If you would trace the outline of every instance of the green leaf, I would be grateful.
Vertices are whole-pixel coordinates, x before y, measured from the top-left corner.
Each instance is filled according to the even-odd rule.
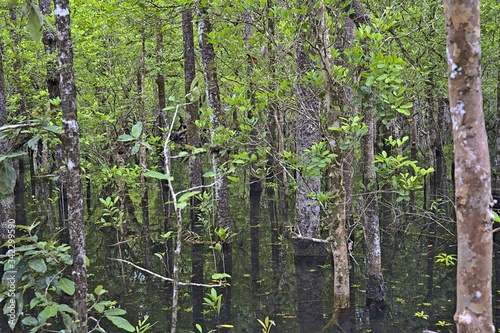
[[[105,314],[107,316],[121,316],[127,313],[126,312],[124,309],[118,308],[117,308],[106,309]]]
[[[115,326],[128,332],[135,332],[135,328],[124,318],[118,316],[114,316],[110,315],[105,317],[110,320]]]
[[[499,222],[500,224],[500,216],[494,211],[492,211],[493,217],[494,222]]]
[[[23,325],[30,326],[35,326],[39,323],[38,322],[36,318],[31,316],[26,316],[28,317],[23,318],[21,322]]]
[[[57,315],[58,310],[58,306],[56,304],[52,304],[47,306],[46,306],[39,316],[45,320],[46,320]]]
[[[0,155],[0,163],[8,158],[12,158],[20,156],[23,156],[27,154],[26,152],[15,152],[13,153],[9,153],[4,155]]]
[[[71,296],[74,294],[75,290],[75,286],[74,282],[66,278],[62,278],[59,282],[59,287],[60,287],[62,291]]]
[[[125,142],[133,141],[135,138],[130,135],[126,134],[123,134],[118,137],[118,141]]]
[[[142,122],[138,122],[132,127],[131,132],[132,137],[137,138],[135,139],[139,138],[142,132],[142,126],[143,128]]]
[[[212,274],[212,280],[219,280],[225,278],[231,278],[231,276],[229,274],[225,273],[214,273],[216,274]]]
[[[132,147],[131,154],[134,155],[138,152],[140,148],[140,145],[141,144],[137,143]]]
[[[15,186],[16,180],[17,175],[15,170],[12,166],[9,161],[5,160],[0,163],[0,198],[10,195],[13,191]]]
[[[41,40],[42,34],[42,19],[37,12],[33,6],[32,4],[30,7],[27,24],[27,29],[29,32],[34,41],[38,42]]]
[[[63,129],[59,126],[50,125],[48,126],[44,126],[43,129],[44,129],[55,134],[61,134],[63,133]]]
[[[59,304],[58,307],[58,311],[60,312],[64,312],[74,314],[76,315],[78,313],[75,310],[66,304]]]
[[[190,191],[185,193],[176,201],[179,203],[183,202],[187,202],[191,197],[196,195],[201,192],[199,191]]]
[[[401,108],[397,108],[397,111],[402,114],[406,116],[410,116],[411,113],[410,112],[408,109]]]
[[[177,202],[176,208],[179,209],[183,209],[187,207],[187,202],[179,202],[178,204]]]
[[[201,176],[205,178],[214,177],[216,176],[216,173],[212,171],[209,171],[205,173]]]
[[[98,285],[94,290],[94,293],[99,296],[107,292],[108,291],[104,289],[102,285]]]
[[[412,107],[413,105],[413,103],[411,102],[409,102],[405,104],[399,107],[403,109],[408,109]]]
[[[37,272],[41,273],[45,273],[47,271],[47,267],[44,260],[41,258],[34,258],[28,261],[28,266]]]
[[[146,171],[148,172],[144,173],[144,176],[147,177],[164,180],[172,180],[172,178],[168,175],[155,171]]]
[[[41,136],[37,135],[35,136],[28,141],[27,144],[30,149],[34,150],[36,149],[36,145],[40,139],[40,137]]]
[[[100,302],[95,304],[94,305],[94,309],[99,313],[103,313],[105,309],[104,303],[103,305],[102,302]]]

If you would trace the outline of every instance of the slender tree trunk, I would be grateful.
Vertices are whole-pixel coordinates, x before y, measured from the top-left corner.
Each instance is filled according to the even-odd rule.
[[[76,312],[77,326],[77,333],[87,332],[87,276],[84,225],[83,210],[83,196],[81,182],[80,157],[79,132],[77,119],[76,96],[73,68],[73,55],[71,35],[69,5],[68,0],[55,0],[55,12],[57,33],[59,44],[60,88],[63,129],[62,140],[65,152],[65,158],[67,170],[68,222],[73,268],[72,274],[76,287],[73,305]]]
[[[190,93],[192,83],[196,76],[194,40],[192,9],[187,7],[183,9],[182,20],[183,41],[184,57],[184,89],[186,95]],[[186,118],[187,144],[192,147],[201,147],[201,142],[200,134],[196,122],[199,118],[198,102],[186,98]],[[205,260],[203,254],[204,244],[195,240],[192,246],[192,276],[191,281],[194,283],[202,283],[204,278],[203,269]],[[193,318],[193,331],[196,330],[195,324],[200,324],[204,329],[203,303],[204,289],[201,287],[192,286]],[[200,188],[203,184],[201,159],[199,155],[194,155],[189,160],[189,170],[190,188]],[[199,218],[198,212],[200,201],[196,196],[192,196],[190,216],[191,222],[191,229],[195,236],[201,236],[203,229],[202,221]]]
[[[376,172],[373,168],[374,162],[374,145],[376,141],[376,127],[373,110],[369,105],[365,110],[365,122],[368,127],[368,132],[363,140],[364,148],[364,167],[363,172],[365,176],[365,186],[367,193],[363,200],[363,210],[362,219],[365,242],[367,250],[368,274],[368,279],[366,291],[366,304],[370,311],[370,319],[372,324],[375,324],[378,320],[382,318],[385,308],[385,287],[382,270],[382,263],[378,209],[377,186]]]
[[[144,237],[145,265],[147,269],[151,269],[151,243],[150,228],[149,205],[149,193],[146,179],[143,174],[147,171],[147,152],[145,146],[141,146],[139,150],[139,163],[142,169],[142,172],[140,176],[141,192],[142,192],[141,203],[142,229],[142,233]],[[145,135],[147,127],[147,116],[144,98],[145,72],[145,41],[144,28],[142,31],[140,66],[138,76],[138,92],[139,104],[141,112],[142,128],[142,132],[141,136]]]
[[[157,135],[162,136],[164,141],[166,138],[166,134],[160,129],[169,127],[165,110],[166,104],[165,77],[162,69],[158,73],[156,77],[156,82],[158,90],[158,106],[159,108],[157,130]],[[167,180],[159,180],[161,197],[161,201],[163,209],[163,216],[164,220],[163,227],[165,233],[171,230],[172,226],[171,217],[171,197]],[[172,255],[173,243],[171,238],[168,238],[165,242],[164,263],[166,276],[170,278],[172,267]],[[163,69],[163,62],[164,60],[162,54],[164,49],[163,40],[163,33],[159,32],[157,36],[156,50],[158,63]],[[161,171],[164,169],[164,158],[161,154],[158,159],[158,165]]]
[[[267,131],[267,139],[271,146],[270,151],[267,155],[267,169],[269,170],[266,176],[266,193],[267,205],[271,229],[271,243],[273,268],[278,268],[280,260],[280,247],[279,238],[282,233],[278,219],[278,211],[276,195],[280,192],[275,190],[279,187],[280,179],[279,174],[283,174],[280,171],[280,166],[276,157],[279,151],[278,133],[277,132],[279,128],[277,123],[278,115],[278,105],[275,100],[270,98],[268,106]],[[267,25],[269,34],[266,53],[268,56],[268,69],[271,75],[269,87],[269,91],[275,91],[276,87],[276,52],[274,44],[275,32],[275,25],[274,18],[268,13]],[[273,0],[267,0],[267,8],[273,8]]]
[[[224,112],[221,105],[218,78],[217,74],[214,49],[213,45],[209,40],[209,35],[212,30],[207,7],[200,4],[198,7],[198,30],[200,50],[202,61],[202,65],[205,81],[208,106],[212,113],[210,118],[212,125],[210,129],[211,133],[212,143],[215,144],[217,139],[217,131],[224,127]],[[231,226],[232,218],[230,213],[229,196],[229,181],[222,168],[227,159],[227,155],[219,144],[212,145],[212,157],[213,169],[215,173],[215,185],[216,215],[218,227],[226,229],[231,233]],[[222,260],[220,270],[230,275],[232,274],[232,244],[230,240],[222,243]],[[223,323],[230,320],[231,316],[231,289],[229,284],[221,289],[223,295],[221,313],[220,319]],[[222,327],[219,331],[225,330]]]
[[[448,82],[454,144],[455,162],[455,198],[457,221],[458,255],[457,268],[457,305],[455,318],[458,333],[471,332],[494,332],[491,297],[492,255],[492,210],[493,202],[491,194],[489,153],[482,106],[481,75],[480,61],[481,57],[480,28],[480,6],[478,0],[444,0],[446,31],[446,45],[448,64]]]

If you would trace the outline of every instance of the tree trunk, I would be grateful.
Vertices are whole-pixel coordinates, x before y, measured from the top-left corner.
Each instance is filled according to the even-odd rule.
[[[68,223],[73,267],[72,275],[76,288],[73,305],[76,312],[77,333],[87,332],[87,276],[84,225],[83,210],[84,212],[81,180],[79,134],[77,119],[75,83],[73,69],[73,55],[70,24],[69,0],[55,0],[55,12],[57,33],[59,44],[60,90],[63,128],[61,137],[64,147],[67,172]]]
[[[217,74],[214,49],[213,45],[209,40],[209,35],[212,31],[212,29],[207,8],[200,4],[198,7],[198,17],[199,15],[198,28],[199,42],[208,103],[211,114],[210,118],[212,125],[210,129],[212,142],[212,160],[215,179],[216,216],[218,227],[226,229],[231,233],[231,226],[232,218],[230,213],[229,196],[229,181],[222,168],[227,159],[227,154],[217,141],[217,131],[224,127],[224,111],[221,105],[218,78]],[[231,318],[231,289],[229,283],[221,289],[223,296],[220,320],[223,324]],[[232,244],[230,240],[222,243],[222,260],[219,269],[220,270],[230,275],[232,274]]]
[[[377,186],[376,174],[373,168],[374,162],[374,148],[376,131],[376,127],[373,110],[369,105],[365,110],[365,122],[368,127],[368,132],[363,140],[364,148],[364,167],[363,172],[365,176],[365,186],[367,193],[363,199],[363,210],[362,219],[365,243],[367,250],[368,274],[368,280],[366,292],[366,304],[370,311],[370,320],[372,324],[376,323],[382,317],[385,310],[385,286],[382,272],[381,261],[381,251],[378,209]]]
[[[150,270],[151,267],[151,259],[152,255],[151,250],[150,222],[149,211],[149,194],[146,177],[144,177],[144,174],[147,170],[147,152],[145,146],[141,145],[139,152],[139,163],[142,169],[142,172],[140,176],[141,194],[142,192],[141,202],[142,230],[142,234],[144,237],[144,251],[145,267]],[[145,72],[145,58],[146,54],[145,45],[145,39],[144,30],[142,30],[141,37],[141,51],[140,66],[138,76],[138,92],[139,106],[141,111],[142,129],[141,137],[145,136],[147,125],[147,116],[144,98]]]
[[[301,165],[306,166],[309,161],[306,152],[316,142],[320,142],[320,105],[318,89],[311,83],[306,81],[305,77],[306,73],[314,69],[310,55],[314,53],[310,44],[310,39],[316,37],[310,30],[314,30],[314,26],[310,26],[306,34],[302,29],[299,35],[296,44],[296,62],[298,67],[299,77],[300,81],[297,86],[297,98],[299,109],[297,113],[295,138],[296,146],[296,155],[301,161]],[[308,237],[318,237],[320,230],[319,216],[320,214],[320,207],[308,193],[320,193],[320,178],[311,176],[299,171],[297,174],[296,205],[296,217],[298,232],[301,236]],[[300,16],[299,21],[314,23],[316,17],[314,0],[304,4],[301,1],[297,6],[306,5],[309,11],[307,16]]]
[[[156,77],[156,82],[158,90],[158,112],[157,135],[162,137],[164,141],[166,138],[166,133],[160,129],[168,127],[167,121],[166,110],[165,112],[166,104],[165,77],[163,73],[163,63],[164,59],[162,54],[164,49],[163,40],[163,33],[159,32],[157,36],[156,50],[158,63],[161,68]],[[165,233],[172,229],[171,212],[171,195],[168,186],[167,180],[159,180],[160,188],[160,200],[162,204],[164,221],[163,225],[163,229]],[[172,272],[172,256],[173,243],[172,238],[168,238],[165,242],[164,261],[166,277],[170,277]],[[158,158],[158,162],[159,170],[164,170],[164,156],[160,154]]]
[[[192,83],[196,76],[194,38],[192,9],[187,7],[183,9],[182,18],[183,45],[184,59],[184,89],[186,95],[190,93]],[[204,244],[196,241],[196,236],[201,236],[203,229],[202,221],[199,218],[198,212],[200,201],[195,195],[191,200],[190,214],[191,224],[191,230],[195,235],[195,240],[192,246],[192,276],[191,281],[194,283],[202,283],[204,278],[203,269],[205,260],[203,253]],[[199,118],[199,110],[197,101],[191,101],[186,97],[186,120],[187,144],[192,147],[200,147],[201,143],[200,134],[196,122]],[[204,291],[203,287],[192,286],[193,318],[193,331],[197,331],[195,325],[199,323],[204,329],[203,303]],[[190,188],[199,188],[203,185],[202,174],[202,168],[200,156],[198,154],[189,158],[189,172]]]
[[[479,19],[480,8],[478,0],[444,0],[446,31],[446,45],[448,64],[448,82],[454,144],[455,176],[455,198],[457,221],[458,254],[457,269],[457,306],[454,318],[457,326],[457,333],[472,332],[494,332],[492,317],[491,287],[492,265],[492,224],[493,220],[492,209],[493,204],[490,181],[490,165],[487,138],[482,107],[481,72],[480,62],[481,58],[480,27]]]
[[[494,149],[490,156],[491,156],[492,186],[492,193],[494,200],[494,208],[498,215],[500,212],[500,70],[497,75],[497,111],[495,121],[495,132],[493,137],[495,138]],[[494,262],[500,262],[500,232],[497,231],[493,234]],[[493,307],[495,310],[495,322],[497,326],[500,326],[500,294],[495,292],[495,302]],[[500,265],[498,264],[494,265],[495,272],[495,286],[494,291],[500,289]]]
[[[297,6],[307,8],[306,14],[298,16],[298,25],[306,21],[308,25],[300,28],[295,46],[296,50],[295,58],[298,69],[298,80],[296,94],[298,105],[295,136],[296,154],[300,162],[296,178],[297,185],[295,202],[296,220],[296,228],[300,238],[295,241],[294,248],[294,263],[297,281],[298,309],[298,320],[302,331],[319,332],[323,328],[324,320],[322,315],[321,274],[319,267],[326,261],[327,253],[323,244],[311,241],[310,238],[320,238],[320,207],[316,199],[311,197],[309,193],[319,193],[321,183],[320,178],[307,173],[306,166],[310,163],[311,157],[307,152],[315,143],[320,141],[320,104],[319,89],[306,79],[306,74],[315,68],[310,55],[317,55],[311,44],[319,39],[316,31],[317,27],[316,21],[320,19],[316,0],[304,2],[299,1]],[[300,297],[308,294],[307,298]]]

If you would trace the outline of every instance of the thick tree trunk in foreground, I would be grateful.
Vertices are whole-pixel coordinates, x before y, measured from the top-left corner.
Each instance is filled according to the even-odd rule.
[[[76,105],[76,94],[73,69],[73,55],[70,25],[70,16],[68,0],[55,0],[55,11],[57,34],[59,45],[60,89],[63,129],[62,140],[64,148],[67,173],[68,224],[73,265],[72,275],[76,288],[73,305],[76,312],[77,333],[87,332],[87,308],[86,304],[87,294],[87,272],[85,260],[86,256],[84,231],[83,204],[83,196],[81,182],[79,134]]]
[[[495,201],[493,209],[500,215],[500,70],[497,75],[497,112],[495,120],[495,127],[496,131],[494,135],[495,139],[494,150],[491,154],[492,187],[492,194]],[[500,261],[500,232],[496,231],[493,235],[493,250],[495,263],[496,262]],[[494,297],[495,321],[496,325],[500,326],[500,293],[494,293]],[[500,287],[500,265],[494,265],[495,273],[495,288],[492,290],[498,290]]]
[[[457,306],[455,318],[458,333],[473,332],[494,332],[492,317],[491,287],[492,267],[492,201],[490,181],[490,165],[487,138],[482,107],[481,74],[480,60],[481,54],[479,13],[480,12],[479,0],[445,0],[444,5],[446,28],[446,44],[448,64],[449,93],[453,132],[455,161],[455,198],[457,221],[458,255],[457,268]]]

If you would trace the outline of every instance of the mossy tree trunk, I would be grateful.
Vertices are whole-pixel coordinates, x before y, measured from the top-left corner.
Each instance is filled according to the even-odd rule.
[[[73,265],[72,275],[76,288],[74,295],[73,307],[76,312],[77,333],[87,333],[87,276],[85,240],[84,231],[84,216],[83,195],[81,181],[79,131],[77,119],[76,94],[73,66],[73,51],[71,33],[69,0],[55,0],[56,31],[59,44],[60,95],[61,99],[60,105],[62,112],[63,132],[61,136],[65,157],[67,172],[68,227]]]

